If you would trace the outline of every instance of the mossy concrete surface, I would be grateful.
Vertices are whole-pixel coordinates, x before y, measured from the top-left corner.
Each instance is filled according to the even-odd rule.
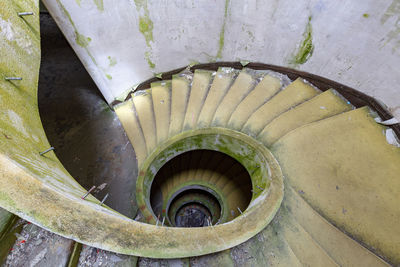
[[[78,199],[85,191],[66,171],[52,151],[42,156],[38,153],[51,147],[47,139],[42,126],[38,110],[37,91],[40,57],[39,16],[38,1],[3,1],[0,10],[0,23],[2,28],[0,42],[0,52],[2,56],[0,60],[0,103],[1,107],[0,120],[0,154],[31,175],[32,178],[37,180],[50,189],[70,195],[70,197]],[[7,185],[0,188],[0,205],[8,210],[21,212],[16,202],[11,201],[10,192]],[[12,166],[2,168],[2,177],[7,180],[9,170]],[[18,12],[31,11],[35,14],[28,16],[18,16]],[[7,76],[21,78],[21,80],[6,80]],[[97,201],[93,198],[89,197],[88,201]]]
[[[276,161],[270,162],[272,173],[270,190],[265,190],[259,197],[260,201],[248,209],[247,213],[226,224],[202,228],[178,228],[162,227],[136,222],[120,216],[116,216],[115,213],[97,205],[92,205],[84,201],[78,201],[65,194],[61,194],[44,186],[42,182],[32,176],[5,156],[0,155],[0,169],[4,170],[8,166],[9,171],[0,173],[0,188],[8,188],[8,194],[6,199],[2,196],[1,200],[10,203],[18,203],[16,212],[50,230],[66,237],[104,249],[124,254],[137,255],[154,258],[176,258],[208,254],[213,252],[220,251],[233,247],[249,239],[257,232],[268,224],[279,207],[283,194],[282,178],[279,167]],[[272,205],[260,205],[266,201]]]
[[[40,47],[38,11],[38,1],[24,2],[24,7],[12,1],[6,1],[0,8],[2,30],[1,51],[6,56],[1,58],[1,73],[3,78],[0,82],[2,111],[0,124],[1,128],[0,141],[0,205],[23,218],[60,235],[86,244],[121,253],[156,258],[173,258],[207,254],[229,248],[247,240],[266,224],[269,220],[250,220],[244,216],[239,216],[235,223],[200,229],[174,229],[163,227],[157,227],[133,221],[105,207],[98,205],[98,200],[90,196],[84,200],[79,199],[86,192],[66,171],[52,151],[40,157],[39,152],[51,147],[43,130],[38,111],[37,98],[37,86],[40,61]],[[265,200],[275,199],[279,204],[283,189],[277,182],[281,179],[278,164],[275,189],[278,194],[270,194],[268,190],[259,196]],[[279,206],[257,205],[248,211],[257,215],[273,214]],[[26,10],[33,11],[35,15],[24,18],[18,17],[17,12]],[[6,76],[22,77],[22,80],[10,81],[3,80]],[[233,232],[241,233],[232,240],[229,234]],[[195,245],[192,241],[194,237],[197,241]],[[272,208],[272,213],[268,212]]]
[[[66,171],[52,151],[42,156],[38,153],[51,147],[44,132],[38,110],[37,94],[40,59],[39,12],[39,4],[38,0],[20,1],[5,0],[1,2],[0,9],[0,104],[1,108],[0,119],[0,206],[6,210],[15,214],[44,228],[67,237],[73,237],[79,239],[84,237],[75,232],[74,228],[63,222],[62,217],[70,216],[70,223],[74,224],[80,218],[62,209],[60,202],[67,203],[69,208],[80,214],[85,210],[79,207],[73,207],[78,203],[84,206],[88,205],[89,210],[100,212],[126,220],[126,218],[105,207],[100,208],[96,203],[100,202],[90,195],[85,200],[81,200],[81,196],[86,192]],[[18,16],[18,12],[33,12],[33,15],[23,16]],[[20,80],[6,80],[7,77],[20,77]],[[90,244],[95,245],[102,242],[98,241]],[[91,216],[92,220],[98,216]]]
[[[170,138],[167,142],[158,146],[156,150],[142,164],[137,182],[137,202],[142,213],[148,222],[156,224],[156,217],[151,208],[150,199],[150,189],[155,175],[162,165],[174,157],[188,151],[196,149],[209,149],[223,152],[239,161],[249,171],[254,188],[258,186],[266,189],[262,191],[254,191],[253,198],[248,208],[242,215],[227,223],[215,226],[202,228],[167,228],[169,232],[181,235],[187,231],[190,236],[178,239],[182,249],[175,257],[202,255],[219,251],[233,247],[245,241],[259,232],[272,220],[279,207],[283,197],[283,178],[280,173],[280,169],[272,154],[265,147],[249,136],[233,130],[222,128],[207,128],[187,131]],[[196,240],[196,249],[192,251],[192,240]],[[210,229],[218,238],[213,240],[212,234],[210,235]],[[171,235],[169,241],[176,240],[176,236]],[[172,258],[173,255],[165,253],[165,257]],[[207,236],[212,239],[207,241]]]

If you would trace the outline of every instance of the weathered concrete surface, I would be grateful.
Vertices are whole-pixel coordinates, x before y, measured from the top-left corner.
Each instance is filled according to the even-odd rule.
[[[101,266],[110,267],[135,267],[138,260],[137,257],[128,256],[114,253],[107,251],[102,250],[87,246],[83,246],[80,256],[79,261],[77,267],[97,267]]]
[[[26,222],[21,233],[17,234],[17,239],[8,256],[4,266],[66,266],[68,262],[73,246],[74,242],[70,240],[49,232],[35,225]]]
[[[193,265],[189,265],[189,258],[181,259],[155,259],[143,258],[139,258],[138,263],[138,267],[188,267]]]
[[[0,155],[10,160],[15,164],[21,167],[33,177],[53,190],[57,190],[78,198],[85,191],[68,173],[52,151],[43,156],[38,153],[50,147],[42,126],[39,115],[37,97],[37,89],[40,59],[40,46],[38,0],[21,2],[9,1],[3,1],[0,7],[0,22],[2,31],[0,33],[0,81],[0,104],[2,108],[0,115]],[[8,210],[15,209],[15,203],[10,202],[8,196],[8,186],[0,187],[0,205]],[[31,16],[19,17],[18,13],[26,10],[34,12]],[[6,183],[8,168],[1,170]],[[5,77],[19,77],[23,79],[8,81]],[[96,200],[90,197],[88,199]]]
[[[157,73],[171,70],[194,62],[227,61],[247,60],[292,67],[323,76],[355,88],[385,102],[395,115],[400,119],[400,95],[397,88],[400,83],[400,43],[399,12],[400,4],[398,0],[335,1],[323,0],[306,0],[293,2],[289,0],[274,0],[252,1],[248,0],[204,1],[150,1],[146,0],[126,1],[113,0],[101,2],[101,7],[94,1],[44,0],[45,4],[59,25],[105,97],[109,102],[137,84]]]

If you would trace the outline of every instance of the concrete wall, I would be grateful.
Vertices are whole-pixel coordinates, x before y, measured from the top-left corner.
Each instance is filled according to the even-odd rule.
[[[123,0],[44,0],[45,5],[53,16],[106,98],[110,102],[119,97],[139,83],[155,74],[198,62],[246,60],[291,67],[326,77],[353,87],[383,101],[398,118],[400,117],[400,0],[384,0],[380,1],[368,0],[351,1],[307,0],[298,1],[282,0],[231,0],[219,1],[137,0],[133,1]]]

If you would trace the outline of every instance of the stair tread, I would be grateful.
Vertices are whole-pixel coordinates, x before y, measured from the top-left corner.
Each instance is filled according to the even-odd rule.
[[[171,114],[170,121],[169,136],[172,136],[181,132],[183,126],[186,108],[187,106],[187,102],[190,92],[190,86],[191,80],[190,76],[177,74],[173,76],[172,83],[171,106]]]
[[[141,126],[146,144],[148,155],[156,148],[157,144],[156,125],[153,107],[152,99],[151,90],[145,90],[147,91],[142,91],[138,94],[134,95],[132,98],[135,108],[138,119]]]
[[[236,176],[241,174],[243,170],[243,166],[242,165],[237,163],[238,162],[234,162],[232,167],[227,170],[219,179],[216,184],[222,189],[230,182],[237,182],[235,181],[236,179],[238,177]]]
[[[268,147],[278,140],[281,137],[290,131],[303,125],[339,114],[351,110],[353,106],[340,96],[339,97],[337,92],[331,89],[330,89],[291,109],[283,113],[269,123],[265,127],[257,137],[261,141]]]
[[[400,149],[388,143],[384,134],[387,128],[376,123],[368,108],[364,107],[303,126],[287,134],[272,146],[272,151],[280,163],[284,175],[294,189],[303,192],[303,197],[314,209],[323,211],[325,218],[353,237],[378,253],[400,262],[400,243],[395,241],[395,237],[400,235],[400,226],[397,220],[400,216],[400,211],[398,207],[398,198],[394,197],[400,195]]]
[[[239,72],[237,70],[230,68],[219,68],[214,78],[206,98],[198,119],[198,127],[208,127],[211,123],[214,116],[215,112],[230,86],[233,83],[234,79]]]
[[[234,164],[230,158],[224,157],[216,169],[217,170],[213,172],[209,179],[209,182],[213,184],[219,183],[218,182],[219,180],[233,165]]]
[[[211,159],[213,154],[215,154],[211,151],[206,150],[202,151],[202,155],[200,160],[199,161],[199,165],[196,173],[196,177],[199,179],[202,179],[204,172],[210,162]]]
[[[247,121],[242,128],[242,132],[249,134],[251,136],[257,136],[266,125],[279,115],[292,107],[296,106],[301,103],[310,99],[318,94],[319,94],[318,90],[309,85],[305,83],[302,79],[298,78],[284,89],[282,90],[254,112]]]
[[[213,153],[209,161],[208,168],[204,169],[201,177],[199,177],[203,180],[211,182],[212,177],[214,172],[211,170],[214,170],[216,167],[217,166],[221,164],[221,162],[223,159],[222,155],[218,153]]]
[[[220,68],[217,72],[196,70],[194,75],[180,74],[174,76],[171,82],[152,83],[152,90],[136,95],[130,100],[115,108],[131,140],[138,158],[138,162],[142,162],[156,145],[183,131],[201,127],[226,127],[243,132],[254,137],[270,148],[280,164],[285,180],[285,196],[280,210],[271,223],[258,235],[230,252],[235,263],[234,250],[249,246],[255,250],[254,262],[258,263],[262,258],[271,265],[285,263],[289,265],[387,265],[378,255],[382,255],[400,263],[400,244],[395,242],[395,237],[400,235],[400,227],[396,220],[400,215],[395,196],[400,195],[400,181],[397,176],[400,171],[400,149],[387,142],[385,132],[387,128],[375,122],[374,116],[367,107],[354,110],[352,105],[332,88],[322,93],[311,85],[299,78],[283,89],[281,80],[264,72],[243,69],[240,73],[236,70]],[[234,218],[247,208],[241,206],[244,188],[235,184],[241,181],[241,171],[230,158],[214,156],[205,150],[189,157],[183,157],[167,170],[162,172],[167,176],[172,175],[168,182],[160,185],[163,196],[169,195],[180,186],[190,181],[198,184],[205,183],[220,190],[226,200],[224,207],[229,213],[223,216]],[[260,242],[266,235],[269,242]]]
[[[170,120],[170,99],[171,85],[171,81],[167,81],[159,83],[152,84],[152,93],[151,93],[156,124],[157,138],[157,143],[159,144],[164,141],[168,139],[169,128]]]
[[[289,211],[285,208],[281,207],[282,210],[281,215],[279,222],[281,226],[281,232],[284,237],[294,253],[299,260],[303,265],[316,266],[339,266],[315,240],[304,229],[291,215]]]
[[[213,266],[230,267],[234,267],[235,265],[230,252],[232,250],[228,249],[223,251],[207,255],[195,257],[191,257],[189,262],[187,266]]]
[[[227,123],[232,113],[236,107],[245,96],[253,89],[257,82],[253,77],[249,69],[243,69],[236,78],[232,85],[227,92],[219,104],[214,116],[212,124],[214,126],[225,126]]]
[[[258,234],[246,242],[232,248],[232,254],[237,266],[303,266],[281,233],[281,228],[276,219],[279,216],[280,212],[278,212],[274,220],[263,230]],[[245,258],[241,255],[249,254],[252,254]],[[238,258],[234,256],[238,254]]]
[[[277,78],[269,75],[265,75],[262,79],[250,93],[244,98],[233,112],[228,122],[228,128],[239,130],[241,129],[246,121],[250,116],[257,108],[263,104],[273,96],[280,90],[281,86],[281,81]]]
[[[286,183],[285,198],[284,205],[290,208],[290,213],[297,221],[326,252],[338,263],[342,266],[354,266],[358,265],[363,266],[374,266],[387,265],[384,261],[348,236],[326,220],[320,215],[292,188]]]
[[[147,149],[145,139],[138,119],[136,115],[135,107],[134,107],[132,99],[124,102],[115,107],[115,111],[122,124],[131,143],[134,149],[138,163],[139,168],[147,156]]]
[[[196,127],[199,114],[201,110],[209,89],[210,84],[216,72],[201,70],[196,70],[193,76],[193,80],[191,89],[184,121],[184,130],[194,129]]]

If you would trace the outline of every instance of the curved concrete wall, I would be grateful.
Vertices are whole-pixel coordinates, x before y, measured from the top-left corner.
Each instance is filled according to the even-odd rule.
[[[20,1],[7,0],[1,2],[0,9],[0,119],[0,207],[29,221],[56,232],[57,223],[51,224],[51,219],[60,220],[61,216],[56,215],[57,207],[47,208],[45,202],[53,203],[63,197],[68,201],[76,201],[84,203],[97,211],[101,210],[106,213],[125,218],[115,211],[98,205],[99,201],[90,195],[83,201],[81,197],[86,191],[67,171],[52,151],[42,156],[38,153],[47,149],[50,145],[44,132],[39,113],[37,96],[40,60],[39,0]],[[33,12],[33,15],[19,16],[19,12]],[[40,213],[47,210],[52,216],[44,216]],[[20,80],[8,80],[9,77],[20,78]],[[54,200],[50,200],[50,194],[55,194]],[[0,208],[2,218],[6,213]],[[67,215],[64,209],[60,214]],[[3,223],[0,223],[0,231],[3,227]]]
[[[139,83],[159,73],[197,62],[246,60],[291,67],[323,76],[350,86],[379,99],[389,106],[391,112],[400,118],[400,0],[337,1],[319,0],[306,0],[300,1],[274,0],[179,1],[145,0],[125,1],[117,0],[77,0],[73,1],[61,0],[43,0],[46,6],[83,62],[105,97],[110,102],[123,95]]]

